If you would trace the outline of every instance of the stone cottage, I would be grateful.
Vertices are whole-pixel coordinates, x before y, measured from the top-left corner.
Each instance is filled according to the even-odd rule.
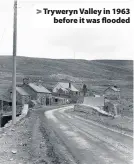
[[[1,112],[2,110],[3,115],[9,116],[11,115],[12,107],[12,89],[11,87],[5,91],[0,97],[0,114]],[[17,88],[16,91],[16,110],[17,108],[16,112],[18,116],[21,112],[22,108],[22,106],[24,103],[23,95],[20,95],[22,94],[18,92],[18,88],[16,87]]]
[[[76,89],[76,87],[72,84],[71,83],[71,82],[66,83],[68,82],[59,82],[54,86],[53,91],[54,94],[55,92],[57,95],[62,96],[62,95],[65,96],[78,96],[80,93],[78,89]]]
[[[16,98],[18,103],[22,105],[26,104],[30,104],[29,103],[31,99],[31,95],[25,90],[24,89],[23,87],[16,87]]]
[[[23,80],[23,84],[22,86],[25,91],[30,95],[30,99],[33,100],[37,101],[39,104],[44,105],[51,105],[52,96],[51,92],[47,89],[40,83],[39,82],[37,83],[28,83],[30,82],[26,79]]]
[[[31,101],[37,102],[37,104],[44,105],[51,105],[52,96],[51,92],[39,83],[29,83],[29,80],[28,79],[24,79],[23,82],[23,84],[19,85],[16,86],[16,102],[18,105],[22,105],[31,103]],[[5,94],[7,95],[11,102],[12,102],[12,88],[10,87]]]
[[[116,86],[112,86],[108,87],[104,92],[104,95],[106,99],[112,100],[116,100],[120,99],[120,88],[119,88]]]
[[[104,92],[105,102],[104,110],[108,112],[113,114],[114,115],[118,115],[120,114],[122,109],[121,110],[120,95],[120,88],[119,88],[116,86],[110,86],[112,87],[108,87]]]
[[[6,94],[9,92],[5,92],[4,94],[0,95],[0,113],[3,111],[11,111],[12,109],[12,102],[11,97],[8,96],[10,95]]]
[[[29,92],[26,92],[23,88],[23,87],[18,86],[20,87],[16,86],[16,103],[17,105],[21,105],[28,104],[31,99],[31,96],[27,93]],[[12,88],[10,87],[3,95],[4,98],[5,96],[9,98],[5,101],[11,102],[12,104]]]
[[[69,102],[67,101],[75,103],[77,102],[80,95],[80,91],[70,82],[58,82],[54,87],[52,91],[53,95],[56,96],[60,97],[66,99],[64,98],[68,99],[65,101]]]

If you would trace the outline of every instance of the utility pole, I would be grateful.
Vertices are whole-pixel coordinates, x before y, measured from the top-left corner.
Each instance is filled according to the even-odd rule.
[[[16,49],[17,44],[16,46],[17,42],[17,0],[14,0],[14,17],[13,22],[14,20],[13,25],[13,67],[12,82],[12,123],[15,124],[16,122],[16,53],[17,47]]]

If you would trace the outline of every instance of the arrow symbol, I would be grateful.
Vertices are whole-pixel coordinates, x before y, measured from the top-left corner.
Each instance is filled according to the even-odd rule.
[[[37,9],[36,11],[38,12],[35,14],[38,14],[42,12],[42,10]]]

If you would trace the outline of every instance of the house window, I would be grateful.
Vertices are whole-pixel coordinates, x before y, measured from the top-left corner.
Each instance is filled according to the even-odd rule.
[[[12,106],[12,102],[9,102],[9,106]]]
[[[58,102],[58,99],[56,97],[55,102]]]
[[[11,90],[10,94],[11,100],[12,98],[12,92]]]

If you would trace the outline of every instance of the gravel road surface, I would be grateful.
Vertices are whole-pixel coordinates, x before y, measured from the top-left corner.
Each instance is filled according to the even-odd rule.
[[[51,129],[58,135],[60,139],[64,144],[76,163],[85,164],[90,164],[88,163],[95,164],[128,164],[132,163],[132,158],[133,160],[132,154],[133,146],[132,148],[133,143],[133,139],[132,136],[122,134],[111,129],[107,128],[104,127],[91,121],[88,122],[88,121],[76,116],[64,112],[69,108],[73,108],[73,106],[68,106],[70,107],[64,107],[45,112],[44,114],[48,121],[48,124],[51,125]]]

